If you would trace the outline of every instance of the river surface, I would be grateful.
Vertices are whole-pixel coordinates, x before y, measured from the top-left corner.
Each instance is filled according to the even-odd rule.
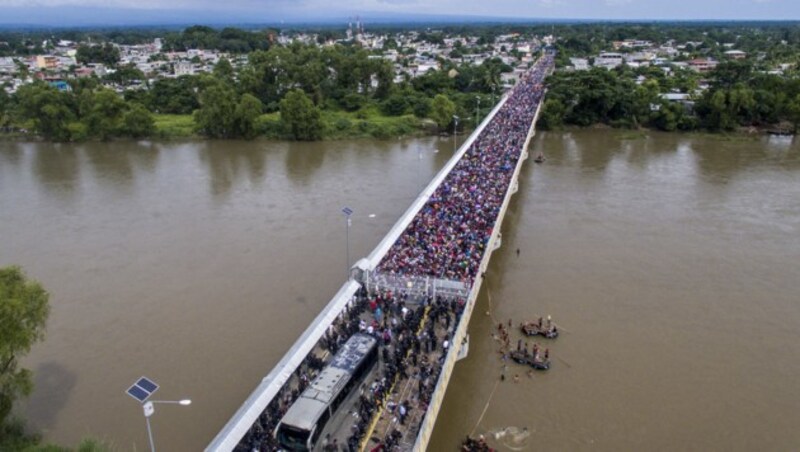
[[[764,138],[744,141],[666,134],[632,137],[614,130],[539,134],[532,145],[549,156],[545,165],[527,164],[503,227],[503,246],[495,255],[470,326],[470,356],[457,365],[429,450],[455,450],[460,438],[471,432],[486,434],[500,450],[669,450],[795,450],[800,442],[800,265],[800,143]],[[193,399],[191,407],[159,405],[152,420],[156,446],[164,451],[202,450],[339,288],[346,273],[344,205],[355,209],[350,236],[350,260],[367,255],[452,153],[452,140],[420,139],[318,143],[216,142],[69,144],[0,143],[0,265],[19,264],[50,291],[52,310],[44,342],[36,345],[24,363],[35,372],[36,390],[20,411],[47,439],[71,446],[87,434],[104,439],[122,450],[148,450],[146,427],[140,406],[123,391],[143,374],[161,384],[156,400]],[[509,362],[505,382],[496,384],[503,369],[492,336],[494,319],[519,321],[551,314],[563,332],[550,346],[554,368],[531,377]]]

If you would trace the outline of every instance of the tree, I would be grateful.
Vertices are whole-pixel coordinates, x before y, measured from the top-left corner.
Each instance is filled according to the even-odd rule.
[[[543,103],[541,114],[537,125],[543,130],[551,130],[556,129],[562,126],[565,112],[565,106],[557,99],[548,99]]]
[[[793,125],[794,133],[798,133],[798,127],[800,124],[800,94],[793,99],[789,102],[787,109],[789,118]]]
[[[219,82],[214,82],[200,94],[200,108],[194,114],[195,122],[199,132],[208,137],[213,138],[229,138],[235,135],[235,113],[236,107],[235,94],[232,88]]]
[[[145,74],[133,64],[128,64],[117,68],[114,72],[107,75],[106,78],[111,81],[121,84],[127,85],[135,81],[141,81],[145,79]]]
[[[102,140],[107,140],[117,134],[119,130],[123,116],[127,106],[124,100],[114,92],[108,89],[102,89],[95,93],[93,105],[89,114],[84,121],[88,127],[88,133],[92,136],[98,137]]]
[[[146,104],[150,110],[157,113],[178,114],[191,114],[195,109],[199,108],[199,101],[196,93],[197,85],[197,77],[189,76],[182,76],[175,79],[159,79],[153,85],[147,97],[148,101]]]
[[[68,95],[42,83],[36,83],[22,86],[15,95],[19,111],[19,116],[24,120],[31,120],[34,130],[47,140],[58,141],[66,141],[70,139],[69,123],[74,120],[74,113],[70,107],[70,100]]]
[[[280,110],[281,120],[285,127],[290,133],[292,138],[296,140],[311,141],[321,138],[322,132],[322,124],[319,110],[302,90],[296,89],[289,92],[280,103]]]
[[[668,131],[675,131],[678,127],[678,117],[676,113],[676,109],[672,106],[674,105],[667,102],[663,102],[659,104],[659,110],[653,114],[652,123],[661,130]],[[684,108],[677,104],[677,108]]]
[[[455,104],[446,96],[442,94],[438,94],[433,99],[431,107],[431,118],[436,122],[440,129],[445,129],[451,122],[456,109]]]
[[[10,98],[5,90],[6,89],[0,89],[0,127],[3,127],[8,121],[7,113],[9,109],[10,105]]]
[[[747,61],[730,61],[719,64],[714,70],[712,75],[715,79],[715,85],[724,88],[731,88],[735,85],[741,83],[747,83],[752,76],[753,68],[751,63]]]
[[[46,320],[49,314],[49,295],[38,282],[28,279],[18,266],[0,268],[0,427],[5,425],[14,403],[20,396],[28,396],[33,389],[32,372],[19,366],[19,359],[29,352],[32,346],[43,338]]]
[[[262,114],[263,106],[260,100],[251,94],[243,94],[239,103],[236,107],[235,116],[235,126],[237,135],[247,139],[253,139],[258,133],[255,126],[257,118]]]
[[[378,86],[375,92],[375,96],[380,99],[385,99],[390,95],[391,89],[394,83],[394,72],[391,64],[387,61],[382,60],[377,64],[376,73],[376,77],[378,82]]]
[[[399,116],[405,113],[408,106],[408,99],[403,95],[398,93],[391,96],[384,101],[381,106],[381,109],[384,114],[392,116]]]
[[[223,57],[219,59],[219,60],[213,69],[213,74],[218,78],[227,82],[233,81],[234,70],[229,60]]]
[[[143,106],[137,103],[133,103],[130,109],[124,114],[122,122],[122,132],[127,135],[134,138],[142,138],[152,135],[155,131],[155,124],[151,113]]]
[[[76,53],[76,60],[80,63],[84,64],[93,63],[101,63],[110,66],[115,65],[120,59],[120,53],[118,48],[109,42],[103,45],[94,45],[96,46],[83,45],[79,46]]]
[[[731,112],[726,98],[726,94],[724,90],[720,89],[711,94],[706,94],[700,106],[701,110],[705,112],[704,118],[706,127],[713,131],[732,130],[735,126],[735,122]]]
[[[383,46],[383,50],[396,49],[398,48],[398,44],[396,40],[392,38],[389,38],[384,41]]]

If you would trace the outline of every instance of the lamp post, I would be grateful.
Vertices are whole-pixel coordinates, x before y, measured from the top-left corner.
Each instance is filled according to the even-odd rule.
[[[346,206],[342,209],[342,211],[346,218],[346,270],[348,279],[349,279],[350,273],[349,269],[350,265],[349,238],[349,232],[351,224],[351,215],[355,212],[350,208]]]
[[[454,123],[454,130],[453,134],[454,140],[454,154],[457,149],[456,144],[456,140],[457,128],[458,122],[460,118],[456,115],[453,115]]]
[[[477,100],[476,108],[475,123],[475,127],[477,128],[480,118],[480,113],[479,115],[480,109],[479,111],[480,103],[480,97],[478,96],[476,96],[476,102]]]
[[[155,452],[154,442],[150,420],[155,411],[154,404],[176,404],[186,406],[191,404],[191,399],[184,399],[176,401],[160,400],[148,400],[151,395],[159,389],[159,385],[148,378],[143,376],[127,389],[126,393],[141,403],[146,421],[149,440],[151,452]]]
[[[417,163],[417,190],[420,191],[422,183],[421,178],[421,170],[422,152],[422,148],[418,146]]]
[[[143,404],[143,409],[146,420],[147,427],[149,440],[150,444],[151,452],[155,452],[154,442],[150,420],[150,418],[154,413],[155,409],[153,404],[178,404],[183,406],[187,406],[191,404],[191,399],[184,399],[177,401],[166,401],[158,400],[148,401]]]

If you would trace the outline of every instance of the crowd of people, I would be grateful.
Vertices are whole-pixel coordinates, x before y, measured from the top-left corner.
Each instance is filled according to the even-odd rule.
[[[316,349],[309,354],[239,443],[237,451],[278,451],[280,446],[272,434],[283,416],[306,387],[325,366],[327,358],[334,355],[351,335],[359,331],[373,336],[379,340],[381,367],[374,381],[360,387],[349,436],[345,444],[325,438],[325,450],[358,451],[372,419],[385,407],[398,421],[378,434],[378,446],[383,450],[393,450],[403,436],[415,437],[421,425],[406,426],[406,420],[414,415],[419,422],[426,413],[466,300],[460,297],[441,296],[410,300],[408,293],[394,293],[386,290],[369,293],[362,287],[322,337]],[[553,63],[552,56],[546,54],[516,86],[504,105],[481,133],[379,264],[377,271],[402,276],[425,276],[462,281],[470,285],[475,277],[536,111],[543,95],[542,81]],[[416,386],[413,397],[403,400],[393,400],[392,388],[399,382],[409,383],[414,380]]]
[[[519,82],[495,116],[482,131],[386,254],[378,266],[379,272],[413,276],[430,276],[443,279],[460,280],[471,284],[477,274],[479,266],[516,167],[537,109],[544,95],[543,81],[553,64],[553,56],[548,54],[542,57],[532,69]]]
[[[360,331],[378,339],[381,367],[374,380],[361,386],[358,401],[354,408],[354,418],[347,441],[339,444],[334,440],[326,441],[325,448],[330,450],[355,451],[364,440],[371,421],[384,406],[396,418],[399,424],[380,434],[380,443],[389,451],[409,431],[416,431],[420,426],[405,428],[406,421],[413,409],[418,414],[424,413],[435,388],[452,332],[464,308],[464,299],[437,296],[409,302],[407,294],[395,295],[390,291],[379,291],[371,295],[362,288],[321,339],[317,350],[310,353],[240,442],[237,451],[278,451],[280,446],[272,434],[280,420],[306,387],[324,367],[326,363],[317,353],[327,351],[329,356],[333,356],[352,334]],[[412,379],[417,379],[414,398],[396,402],[390,392],[397,382],[406,382]]]

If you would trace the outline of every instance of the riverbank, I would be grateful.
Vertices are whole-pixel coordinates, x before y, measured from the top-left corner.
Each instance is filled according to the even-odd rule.
[[[321,111],[321,117],[323,126],[322,141],[333,140],[363,138],[389,139],[405,136],[417,136],[434,135],[437,131],[434,123],[425,120],[421,120],[413,115],[393,116],[382,115],[376,110],[369,109],[356,112],[332,111]],[[195,131],[195,122],[192,115],[154,115],[157,137],[167,139],[199,137]],[[289,139],[281,121],[279,112],[262,114],[256,121],[257,137],[280,140]]]
[[[427,119],[420,119],[413,115],[389,116],[383,114],[376,108],[367,108],[356,112],[336,111],[321,111],[321,120],[323,129],[321,141],[370,138],[383,140],[411,136],[418,137],[435,135],[439,132],[436,123]],[[153,114],[155,132],[148,138],[169,140],[204,137],[196,132],[196,123],[192,114]],[[257,137],[276,140],[289,140],[289,135],[281,122],[279,112],[260,115],[256,121]],[[0,139],[9,141],[39,139],[36,135],[23,131],[31,128],[19,128],[12,131],[0,132]],[[118,140],[126,141],[125,137]]]
[[[331,141],[351,139],[376,139],[383,140],[406,137],[438,136],[438,127],[430,119],[420,119],[413,115],[385,116],[375,109],[355,112],[333,111],[322,111],[321,116],[324,129],[320,141]],[[664,133],[699,138],[707,138],[720,141],[740,141],[755,140],[768,135],[779,135],[791,138],[792,134],[776,134],[772,128],[742,127],[733,131],[715,132],[706,130],[676,131],[664,131],[656,128],[640,127],[635,129],[614,127],[601,123],[588,126],[565,125],[555,129],[541,131],[556,133],[592,130],[605,130],[612,131],[625,141],[645,138],[654,133]],[[207,139],[196,132],[193,115],[155,114],[153,118],[156,132],[149,139],[171,140],[186,139]],[[257,138],[272,140],[290,140],[280,121],[280,114],[276,112],[261,115],[258,119],[256,125],[258,132]],[[31,134],[17,130],[15,131],[0,131],[0,140],[9,141],[47,141]],[[113,141],[129,141],[132,139],[118,138]],[[459,134],[470,132],[460,130]]]
[[[569,132],[580,132],[594,130],[605,130],[615,133],[617,137],[626,140],[642,139],[656,133],[661,134],[669,134],[697,138],[701,138],[722,141],[741,141],[756,140],[762,137],[771,135],[791,138],[795,135],[789,134],[776,134],[772,128],[742,127],[732,131],[717,131],[699,130],[683,131],[679,130],[671,131],[665,131],[655,128],[646,127],[632,128],[624,128],[614,127],[601,123],[596,124],[584,127],[575,125],[566,125],[555,129],[547,130],[540,130],[543,132],[560,133]]]

